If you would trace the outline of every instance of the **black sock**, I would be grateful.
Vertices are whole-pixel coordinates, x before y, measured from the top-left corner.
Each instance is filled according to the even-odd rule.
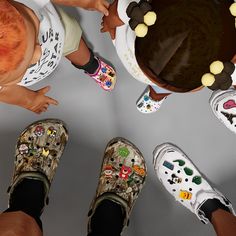
[[[82,66],[74,64],[75,63],[72,63],[76,68],[81,69],[90,74],[94,74],[97,70],[99,66],[98,60],[95,58],[93,53],[90,49],[90,58],[88,63]]]
[[[44,207],[44,199],[45,195],[44,186],[43,182],[39,180],[27,179],[25,179],[17,185],[11,195],[11,198],[9,204],[9,208],[4,212],[10,212],[21,211],[33,217],[39,226],[42,231],[42,223],[40,219],[41,214]]]
[[[228,212],[230,212],[229,208],[224,205],[217,199],[209,199],[200,207],[200,211],[201,209],[205,214],[207,218],[211,221],[212,215],[212,213],[219,209],[222,209]]]
[[[99,206],[97,207],[95,212],[91,220],[91,226],[92,232],[88,235],[90,236],[94,235],[113,236],[120,236],[121,232],[122,232],[124,220],[125,216],[123,211],[121,205],[109,200],[103,200]]]

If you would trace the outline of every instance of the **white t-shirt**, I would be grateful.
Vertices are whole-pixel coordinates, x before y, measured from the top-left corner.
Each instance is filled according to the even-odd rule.
[[[118,9],[117,9],[119,17],[125,24],[121,26],[116,28],[116,37],[114,41],[113,42],[116,48],[117,53],[120,59],[127,70],[133,77],[143,83],[156,86],[153,82],[151,82],[147,76],[143,73],[138,64],[135,55],[135,43],[136,35],[134,31],[130,28],[129,23],[128,24],[130,18],[126,15],[126,10],[129,4],[134,1],[139,2],[139,0],[119,0],[118,3]]]
[[[50,1],[51,0],[15,0],[32,9],[39,19],[40,23],[38,39],[42,50],[42,54],[40,60],[35,64],[30,66],[27,70],[22,80],[18,85],[25,86],[30,86],[38,82],[46,77],[53,72],[58,65],[63,53],[64,39],[65,31],[64,33],[64,28],[61,22],[58,14],[54,7]]]

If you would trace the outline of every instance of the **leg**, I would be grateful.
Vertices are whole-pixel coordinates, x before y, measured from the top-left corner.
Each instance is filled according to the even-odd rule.
[[[66,54],[66,58],[72,62],[74,64],[82,67],[88,63],[90,59],[90,54],[91,54],[89,49],[86,44],[83,38],[81,38],[79,45],[79,46],[78,50],[71,53],[67,55]],[[91,73],[95,72],[98,67],[98,64],[96,60],[94,63],[93,62],[95,68],[91,68]]]
[[[87,46],[83,38],[80,41],[78,50],[75,51],[65,56],[67,57],[76,68],[84,70],[86,74],[87,74],[97,82],[104,90],[109,91],[113,90],[116,82],[116,74],[115,70],[100,58],[96,57],[93,53]]]
[[[65,42],[63,52],[64,56],[71,61],[76,68],[84,70],[86,74],[96,81],[99,86],[103,89],[107,91],[113,90],[116,82],[116,73],[114,69],[106,63],[100,58],[94,56],[93,52],[89,49],[86,43],[82,37],[82,30],[79,24],[75,18],[67,14],[60,6],[56,5],[57,10],[65,29]]]
[[[142,188],[146,178],[146,171],[147,171],[144,158],[138,149],[130,142],[122,138],[115,138],[109,142],[105,151],[103,162],[98,185],[96,195],[93,201],[89,212],[88,233],[89,236],[120,236],[125,226],[128,225],[130,214],[136,200]]]
[[[10,235],[19,236],[41,236],[43,235],[41,230],[38,225],[33,218],[23,212],[19,211],[18,212],[4,213],[3,212],[0,216],[0,236]]]
[[[42,223],[40,217],[43,212],[45,206],[48,202],[48,195],[51,183],[68,138],[67,132],[62,122],[58,120],[54,120],[44,120],[36,122],[25,129],[20,136],[17,143],[15,165],[12,182],[8,190],[9,196],[9,208],[1,215],[2,219],[10,219],[15,217],[17,222],[19,222],[16,229],[20,232],[20,229],[27,230],[26,233],[35,230],[34,232],[42,231]],[[29,223],[29,227],[23,227],[28,221]]]
[[[160,109],[161,106],[164,101],[171,93],[168,93],[168,91],[163,89],[156,86],[155,87],[149,86],[146,87],[146,88],[139,98],[136,103],[137,107],[138,110],[143,113],[148,114],[153,113]]]
[[[230,213],[221,209],[219,209],[212,213],[212,215],[211,222],[218,236],[235,236],[236,234],[236,217]]]

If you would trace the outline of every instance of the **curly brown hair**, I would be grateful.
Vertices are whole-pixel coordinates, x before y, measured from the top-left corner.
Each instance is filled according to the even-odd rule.
[[[236,39],[235,18],[230,14],[229,7],[235,1],[227,0],[154,0],[151,4],[153,9],[157,14],[157,21],[155,25],[150,27],[147,36],[143,38],[137,38],[135,44],[135,52],[137,61],[144,72],[152,77],[152,82],[159,83],[170,90],[180,92],[186,92],[197,88],[201,86],[201,78],[204,74],[209,72],[209,66],[214,60],[230,61],[236,53],[236,47],[235,45]]]

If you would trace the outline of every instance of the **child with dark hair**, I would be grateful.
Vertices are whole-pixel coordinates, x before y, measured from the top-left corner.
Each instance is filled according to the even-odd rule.
[[[107,15],[109,3],[105,0],[75,0],[71,1],[63,0],[34,0],[30,1],[26,0],[0,0],[0,102],[17,105],[39,114],[46,111],[50,105],[58,105],[57,101],[45,95],[51,88],[47,86],[37,91],[33,91],[27,88],[49,76],[57,67],[62,57],[65,56],[76,68],[81,69],[99,85],[103,89],[107,91],[113,90],[116,82],[116,74],[114,69],[93,53],[88,47],[82,36],[82,30],[79,24],[75,18],[67,14],[58,4],[99,11]]]
[[[125,67],[133,77],[142,82],[149,85],[138,100],[137,105],[138,110],[144,113],[151,113],[157,111],[167,96],[174,92],[183,93],[197,91],[201,89],[205,86],[213,90],[227,90],[233,85],[232,77],[235,67],[232,60],[236,52],[235,41],[236,43],[236,32],[235,25],[236,7],[234,1],[224,0],[165,0],[143,1],[115,0],[110,7],[110,12],[109,16],[104,16],[102,24],[101,32],[109,32],[114,42],[118,54]]]

